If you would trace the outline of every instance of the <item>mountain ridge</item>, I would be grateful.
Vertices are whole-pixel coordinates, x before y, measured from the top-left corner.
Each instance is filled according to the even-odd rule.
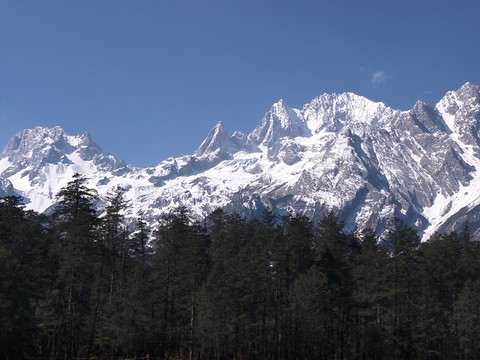
[[[411,110],[401,111],[352,93],[319,95],[300,109],[290,108],[282,99],[273,105],[249,135],[236,131],[230,137],[223,123],[218,122],[193,154],[165,159],[154,167],[140,168],[126,164],[112,155],[103,153],[87,133],[75,136],[68,135],[61,127],[26,129],[13,136],[0,155],[0,194],[18,194],[26,198],[27,207],[42,212],[54,205],[56,192],[69,181],[74,172],[80,172],[89,178],[89,184],[104,195],[114,186],[123,186],[132,205],[126,216],[147,216],[151,225],[164,213],[180,205],[188,206],[195,218],[201,218],[219,206],[252,217],[266,207],[280,213],[291,211],[304,214],[316,219],[328,210],[336,211],[348,230],[356,225],[372,227],[379,234],[390,217],[397,216],[419,229],[426,239],[436,231],[449,231],[460,227],[459,222],[471,221],[473,233],[479,231],[477,216],[480,200],[480,86],[467,83],[455,91],[450,91],[433,107],[418,100]]]

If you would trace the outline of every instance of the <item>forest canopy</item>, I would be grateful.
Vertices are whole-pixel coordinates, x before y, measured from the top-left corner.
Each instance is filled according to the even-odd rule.
[[[4,359],[57,358],[140,356],[186,359],[474,359],[480,357],[480,246],[470,238],[467,225],[463,231],[436,235],[422,244],[416,231],[397,218],[391,219],[384,234],[380,238],[370,229],[358,229],[348,234],[333,212],[327,212],[317,224],[304,216],[291,214],[280,217],[267,210],[261,219],[249,220],[237,214],[229,214],[218,208],[201,223],[192,220],[186,207],[180,207],[160,219],[155,229],[149,230],[142,218],[137,219],[135,230],[130,230],[123,214],[128,206],[121,186],[111,190],[102,217],[96,207],[97,193],[85,186],[86,179],[77,174],[58,194],[58,206],[50,217],[26,210],[18,196],[0,197],[0,357]]]

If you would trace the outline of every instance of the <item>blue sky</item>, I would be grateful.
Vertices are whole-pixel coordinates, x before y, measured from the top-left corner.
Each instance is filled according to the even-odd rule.
[[[109,0],[0,0],[0,149],[18,131],[36,126],[62,126],[72,135],[88,131],[104,151],[137,166],[152,166],[170,156],[192,153],[218,121],[223,121],[231,135],[236,129],[249,134],[273,103],[282,98],[290,107],[300,107],[319,94],[350,91],[400,110],[410,109],[418,99],[433,105],[449,90],[457,89],[467,81],[480,85],[480,0],[434,1],[337,0],[333,1],[232,0]]]

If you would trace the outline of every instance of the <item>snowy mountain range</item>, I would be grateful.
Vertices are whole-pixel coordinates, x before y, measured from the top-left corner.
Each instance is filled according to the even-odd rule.
[[[281,100],[273,105],[250,134],[235,132],[230,137],[223,123],[216,124],[194,154],[167,159],[150,168],[135,167],[102,152],[87,134],[71,136],[60,127],[48,128],[38,127],[21,131],[10,140],[0,155],[0,196],[14,194],[23,196],[28,208],[47,213],[55,203],[55,195],[78,172],[89,178],[87,185],[97,190],[102,197],[118,185],[124,187],[130,206],[126,215],[132,218],[142,215],[152,225],[163,214],[181,205],[187,206],[193,217],[200,219],[218,207],[250,216],[259,215],[266,206],[281,214],[291,211],[317,218],[329,210],[334,210],[350,231],[357,224],[362,227],[370,226],[380,234],[389,218],[397,216],[419,229],[425,240],[436,231],[444,232],[459,228],[468,220],[471,231],[480,234],[480,86],[467,83],[457,90],[448,92],[434,108],[420,101],[409,111],[400,111],[351,93],[321,95],[299,109],[289,107]]]

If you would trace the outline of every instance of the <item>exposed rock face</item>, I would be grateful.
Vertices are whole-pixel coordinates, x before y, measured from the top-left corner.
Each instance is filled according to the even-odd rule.
[[[281,213],[291,210],[317,218],[330,209],[337,211],[349,230],[356,226],[370,226],[380,233],[389,217],[398,216],[415,226],[427,237],[437,230],[450,230],[460,228],[465,221],[470,221],[471,230],[480,232],[480,87],[467,83],[458,90],[448,92],[434,108],[419,101],[410,111],[398,111],[351,93],[321,95],[299,109],[289,108],[283,100],[274,104],[248,136],[236,131],[230,138],[222,122],[216,124],[194,154],[164,160],[155,167],[143,169],[129,166],[102,151],[87,135],[69,136],[61,127],[24,130],[12,138],[0,155],[0,194],[19,194],[25,197],[29,208],[42,212],[55,204],[55,193],[71,179],[74,172],[83,173],[102,196],[116,185],[124,186],[131,203],[128,216],[148,215],[151,223],[162,214],[180,205],[187,206],[195,217],[201,218],[219,206],[251,216],[258,215],[266,206]]]

